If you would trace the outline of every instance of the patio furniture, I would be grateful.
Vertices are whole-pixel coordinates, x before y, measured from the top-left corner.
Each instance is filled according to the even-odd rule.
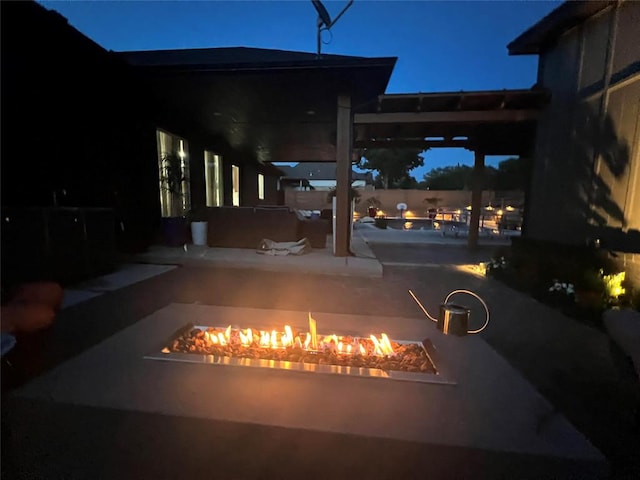
[[[114,270],[116,263],[116,235],[114,210],[105,208],[53,207],[14,208],[8,207],[2,209],[2,276],[4,283],[10,284],[43,279],[66,283],[87,279]]]
[[[208,207],[204,214],[208,223],[208,234],[207,243],[209,247],[246,248],[256,249],[263,239],[267,239],[277,242],[294,242],[306,237],[310,242],[313,248],[324,248],[326,244],[326,237],[328,230],[328,226],[326,222],[320,219],[307,219],[303,216],[298,215],[286,206],[272,206],[238,207],[222,206],[224,207]]]

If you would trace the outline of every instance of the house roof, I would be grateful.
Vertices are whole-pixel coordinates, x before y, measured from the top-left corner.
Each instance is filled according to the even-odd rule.
[[[278,177],[284,175],[284,173],[282,169],[282,167],[274,165],[270,163],[260,163],[258,169],[261,173]]]
[[[232,150],[249,152],[262,162],[335,161],[335,150],[338,95],[350,94],[352,109],[369,102],[385,91],[397,59],[393,57],[370,58],[338,55],[323,55],[319,58],[311,53],[252,48],[225,48],[120,52],[116,53],[138,71],[149,86],[149,90],[160,100],[156,106],[169,124],[183,123],[185,130],[198,131],[206,138],[223,139]]]
[[[246,47],[221,47],[213,48],[170,50],[128,51],[115,52],[132,65],[148,67],[167,67],[171,66],[180,67],[187,66],[191,69],[196,67],[225,70],[237,68],[259,68],[309,65],[315,66],[319,60],[316,54],[305,52]],[[322,54],[320,58],[324,64],[338,64],[367,61],[366,57],[360,57],[329,54]]]
[[[591,16],[616,3],[615,1],[593,0],[574,0],[563,3],[511,42],[507,47],[510,55],[538,54],[547,49],[562,35],[572,28],[582,23]]]

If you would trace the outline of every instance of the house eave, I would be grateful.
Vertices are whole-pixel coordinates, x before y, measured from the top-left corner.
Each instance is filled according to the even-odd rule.
[[[610,6],[616,4],[616,1],[604,0],[594,0],[582,1],[567,1],[555,9],[507,45],[509,55],[523,55],[540,54],[556,41],[561,35]]]

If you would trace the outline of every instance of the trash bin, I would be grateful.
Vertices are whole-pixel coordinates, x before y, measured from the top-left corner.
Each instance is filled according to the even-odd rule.
[[[207,232],[208,222],[192,222],[191,227],[192,239],[193,245],[203,246],[207,246]]]

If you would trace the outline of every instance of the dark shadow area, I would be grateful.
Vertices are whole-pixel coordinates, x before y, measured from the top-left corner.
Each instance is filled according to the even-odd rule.
[[[601,119],[596,109],[584,102],[577,106],[574,116],[575,135],[572,139],[565,172],[567,182],[562,184],[566,191],[563,197],[568,202],[564,207],[564,211],[576,212],[581,218],[581,224],[585,227],[584,236],[588,243],[597,243],[602,248],[614,251],[640,252],[640,231],[634,230],[626,231],[628,211],[639,206],[624,205],[630,172],[631,152],[630,146],[626,140],[619,137],[612,117],[608,113]],[[623,179],[627,179],[615,191],[609,186]]]
[[[51,403],[31,400],[24,400],[10,406],[12,414],[7,421],[8,430],[4,439],[14,455],[3,464],[3,478],[57,478],[74,479],[98,477],[105,479],[169,478],[264,479],[344,479],[361,478],[384,479],[413,479],[426,478],[443,479],[466,478],[480,479],[515,478],[521,479],[570,478],[590,479],[607,478],[607,468],[601,463],[536,455],[475,449],[254,424],[244,424],[220,420],[191,418]],[[49,463],[33,463],[30,459],[48,457],[56,460]],[[91,431],[91,442],[87,444],[77,441]],[[29,420],[15,421],[21,417]]]
[[[75,263],[86,263],[97,248],[135,250],[146,248],[152,237],[158,210],[157,154],[155,150],[155,126],[151,119],[152,106],[144,92],[144,85],[124,62],[71,27],[64,17],[31,1],[19,2],[3,2],[1,23],[2,63],[2,125],[1,130],[3,232],[2,239],[2,274],[4,283],[39,278],[70,280],[77,276],[60,269],[59,265],[70,267],[69,259],[76,258]],[[102,209],[100,215],[87,219],[69,207]],[[99,259],[100,271],[111,266]],[[91,230],[91,240],[85,238],[85,229]]]

